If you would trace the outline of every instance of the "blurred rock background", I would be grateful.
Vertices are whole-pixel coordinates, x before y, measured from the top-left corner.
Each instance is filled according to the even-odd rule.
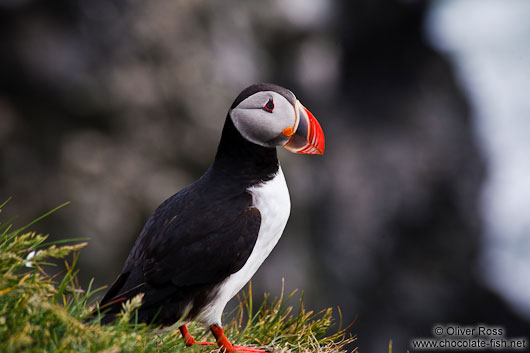
[[[160,202],[200,176],[213,159],[228,106],[240,90],[253,82],[274,82],[290,88],[320,121],[326,134],[326,155],[320,159],[279,152],[292,197],[292,216],[281,242],[253,280],[255,292],[278,291],[285,276],[288,289],[304,288],[306,305],[315,309],[339,305],[347,321],[358,318],[352,329],[362,352],[385,351],[390,338],[396,351],[406,351],[411,337],[430,337],[435,323],[486,324],[506,327],[508,338],[530,333],[528,277],[523,259],[530,249],[527,238],[528,204],[518,204],[518,235],[503,239],[495,218],[496,195],[504,195],[502,187],[492,194],[491,175],[498,175],[504,158],[487,138],[504,126],[501,113],[485,121],[483,112],[495,101],[495,81],[473,80],[503,64],[493,60],[479,67],[464,59],[494,55],[497,43],[509,41],[530,30],[522,25],[491,41],[486,30],[499,1],[443,0],[430,2],[369,0],[351,1],[298,0],[265,2],[184,0],[151,1],[67,0],[48,2],[33,0],[0,0],[0,199],[13,197],[5,211],[18,225],[68,200],[73,203],[37,226],[55,238],[89,237],[91,241],[80,257],[84,284],[94,277],[97,285],[110,284],[119,272],[124,259],[148,216]],[[530,11],[529,5],[516,1],[499,3],[518,12]],[[522,182],[514,193],[520,200],[530,184]],[[488,86],[493,94],[480,101],[480,88]],[[504,141],[512,140],[515,129],[505,130]],[[468,46],[489,37],[489,46]],[[497,249],[510,261],[496,262]],[[506,151],[514,153],[521,147],[513,142]],[[525,140],[528,122],[516,142]],[[476,33],[465,37],[468,42],[458,40],[461,33]],[[505,94],[503,102],[509,107],[512,97]],[[517,254],[504,245],[516,243]],[[509,25],[509,21],[499,22],[496,28]],[[507,282],[506,273],[517,273]],[[520,122],[530,110],[522,110]]]

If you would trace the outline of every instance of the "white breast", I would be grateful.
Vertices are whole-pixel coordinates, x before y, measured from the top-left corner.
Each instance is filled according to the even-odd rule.
[[[264,261],[268,256],[280,238],[287,222],[290,212],[290,201],[287,187],[283,173],[280,167],[276,176],[272,179],[266,182],[248,189],[253,198],[253,205],[261,212],[261,224],[256,243],[250,256],[244,266],[237,272],[231,275],[221,284],[217,295],[211,303],[205,307],[199,315],[199,319],[203,324],[208,325],[216,324],[221,325],[221,315],[228,301],[237,294],[242,287],[248,282]]]

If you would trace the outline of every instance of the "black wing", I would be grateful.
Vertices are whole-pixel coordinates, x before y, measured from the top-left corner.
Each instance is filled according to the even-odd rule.
[[[121,274],[100,303],[101,308],[110,308],[105,321],[111,321],[116,313],[120,310],[122,301],[133,297],[140,292],[144,293],[143,304],[139,311],[139,320],[150,321],[158,314],[157,321],[169,324],[177,320],[184,314],[185,306],[191,300],[198,309],[207,299],[206,294],[228,276],[241,269],[249,257],[256,242],[261,222],[261,216],[259,210],[252,206],[252,196],[244,191],[236,193],[223,187],[211,188],[202,178],[164,202],[149,219],[137,240],[126,262]],[[164,315],[158,315],[162,305]],[[192,309],[190,316],[198,313]]]

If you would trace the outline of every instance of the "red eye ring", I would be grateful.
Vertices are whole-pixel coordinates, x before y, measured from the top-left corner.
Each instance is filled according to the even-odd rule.
[[[274,103],[272,98],[269,98],[268,102],[263,106],[263,109],[268,112],[271,113],[273,112],[274,107]]]

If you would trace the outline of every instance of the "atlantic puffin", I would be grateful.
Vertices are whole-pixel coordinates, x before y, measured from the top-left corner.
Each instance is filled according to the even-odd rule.
[[[149,218],[130,252],[121,273],[100,302],[101,324],[112,322],[121,309],[122,303],[140,293],[144,294],[142,304],[137,313],[137,321],[168,326],[178,322],[184,323],[179,327],[186,345],[215,345],[210,342],[196,342],[187,329],[185,323],[195,320],[210,328],[217,344],[227,352],[258,353],[264,351],[254,348],[234,345],[225,337],[221,324],[221,316],[226,304],[251,278],[270,253],[280,238],[290,215],[290,199],[285,179],[278,160],[276,148],[281,146],[294,153],[320,155],[324,153],[325,143],[323,131],[315,117],[299,102],[291,91],[274,84],[262,83],[249,86],[238,95],[228,111],[215,159],[204,175],[163,202]]]

